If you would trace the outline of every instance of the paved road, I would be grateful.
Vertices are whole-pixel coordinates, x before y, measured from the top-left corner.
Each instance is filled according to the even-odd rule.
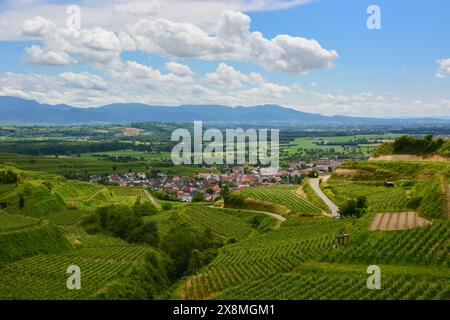
[[[340,217],[339,210],[339,209],[328,197],[321,189],[320,186],[320,178],[316,178],[314,179],[310,179],[309,181],[312,188],[316,193],[325,203],[329,208],[331,213],[332,218],[333,217]],[[323,182],[326,182],[330,177],[331,176],[326,176],[321,178]]]

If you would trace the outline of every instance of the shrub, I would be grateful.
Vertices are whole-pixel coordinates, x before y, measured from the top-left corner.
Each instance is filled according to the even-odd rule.
[[[133,207],[133,211],[135,215],[140,216],[148,216],[155,215],[157,214],[157,210],[155,206],[148,202],[136,202]]]
[[[368,206],[368,204],[366,196],[359,196],[359,197],[348,200],[340,209],[340,214],[344,216],[355,217],[359,218],[360,216],[361,218],[364,213],[366,213]]]
[[[154,246],[158,246],[160,241],[157,226],[155,222],[151,221],[139,227],[134,229],[131,233],[128,239],[128,242],[135,243],[148,244]]]
[[[171,203],[162,203],[161,207],[162,209],[162,210],[166,211],[174,209],[173,208],[173,207]]]
[[[108,206],[104,207],[98,208],[93,216],[86,220],[85,223],[91,233],[97,232],[100,230],[122,239],[127,240],[134,229],[142,226],[143,224],[142,218],[135,215],[132,209],[126,206]]]
[[[0,183],[3,184],[13,184],[17,183],[18,179],[18,175],[14,172],[10,170],[5,170],[7,171],[0,171]]]
[[[205,201],[205,197],[203,193],[198,192],[193,195],[192,202],[203,202]]]

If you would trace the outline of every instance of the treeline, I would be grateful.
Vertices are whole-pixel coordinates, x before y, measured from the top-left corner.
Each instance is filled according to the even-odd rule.
[[[122,150],[132,148],[132,144],[117,141],[105,142],[76,142],[56,140],[52,141],[32,141],[10,142],[0,143],[0,149],[4,152],[21,154],[37,156],[42,155],[68,155],[84,153],[101,152]]]
[[[403,136],[394,141],[392,146],[394,154],[434,154],[443,146],[445,141],[441,138],[437,139],[433,139],[433,135],[427,135],[423,138],[417,138],[409,136]]]

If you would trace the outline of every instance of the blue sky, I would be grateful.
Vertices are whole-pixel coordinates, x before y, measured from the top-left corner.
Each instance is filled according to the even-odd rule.
[[[186,0],[42,1],[29,0],[11,1],[0,2],[0,95],[13,95],[49,103],[68,103],[79,107],[95,106],[115,102],[141,102],[160,105],[199,104],[251,105],[274,103],[306,111],[327,114],[368,115],[382,117],[409,116],[450,116],[450,2],[434,0],[428,1],[300,0],[260,1],[220,0],[203,2]],[[381,30],[369,30],[365,24],[369,16],[366,11],[369,5],[378,5],[381,13]],[[67,5],[79,5],[81,28],[69,29]]]

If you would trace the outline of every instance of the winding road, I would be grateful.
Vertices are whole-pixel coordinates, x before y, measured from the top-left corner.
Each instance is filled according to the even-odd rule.
[[[329,208],[331,213],[331,216],[334,217],[338,218],[340,217],[339,210],[338,206],[332,202],[332,200],[328,198],[328,196],[324,193],[320,187],[320,180],[321,178],[323,182],[325,182],[332,176],[324,176],[326,177],[310,179],[309,182],[311,187],[314,191],[325,203]]]

